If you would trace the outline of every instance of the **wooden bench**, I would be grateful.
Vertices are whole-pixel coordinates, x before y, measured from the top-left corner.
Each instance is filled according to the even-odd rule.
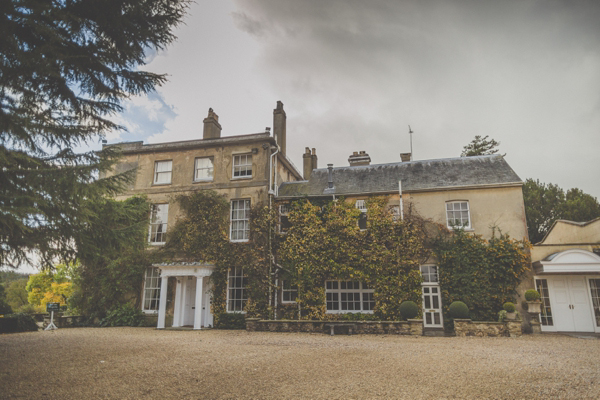
[[[327,329],[328,326],[330,329],[330,335],[334,337],[334,332],[336,327],[347,327],[348,329],[348,334],[352,336],[353,329],[356,329],[356,324],[342,323],[328,323],[324,325]]]

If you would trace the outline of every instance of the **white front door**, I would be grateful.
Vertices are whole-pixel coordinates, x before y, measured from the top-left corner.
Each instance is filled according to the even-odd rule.
[[[562,276],[556,277],[548,278],[548,283],[551,303],[554,320],[554,324],[557,331],[574,332],[594,332],[593,316],[592,309],[590,305],[589,294],[586,277],[580,276]]]
[[[186,278],[185,285],[186,286],[185,291],[183,305],[183,326],[194,326],[195,297],[196,291],[196,278],[191,276]]]
[[[441,304],[441,298],[439,286],[424,285],[422,288],[423,294],[423,313],[424,327],[440,328],[443,327]]]

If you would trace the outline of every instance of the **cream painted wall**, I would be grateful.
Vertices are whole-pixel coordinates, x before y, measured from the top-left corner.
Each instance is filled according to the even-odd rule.
[[[484,188],[461,190],[453,190],[404,193],[403,200],[405,213],[412,206],[417,213],[425,218],[441,224],[446,225],[446,202],[451,201],[465,200],[469,202],[471,223],[472,229],[468,231],[490,238],[492,234],[492,227],[496,226],[503,232],[518,240],[527,239],[527,230],[524,205],[521,186],[513,187]],[[399,194],[388,195],[390,206],[399,205]],[[346,198],[353,203],[358,199],[366,199],[370,196],[354,196]]]

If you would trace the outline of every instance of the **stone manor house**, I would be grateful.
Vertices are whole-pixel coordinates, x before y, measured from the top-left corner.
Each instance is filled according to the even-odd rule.
[[[358,224],[365,228],[367,214],[366,201],[370,196],[386,196],[390,207],[400,215],[408,204],[423,217],[448,226],[462,225],[466,231],[491,237],[493,226],[517,239],[528,239],[521,180],[501,155],[427,160],[412,160],[410,153],[403,153],[399,162],[384,164],[372,164],[370,156],[364,151],[351,153],[346,166],[319,168],[315,149],[305,148],[301,173],[286,156],[286,115],[282,102],[278,102],[273,114],[273,131],[222,137],[218,117],[211,108],[204,121],[202,139],[156,144],[133,142],[110,144],[119,147],[124,155],[114,172],[137,168],[136,180],[120,198],[141,194],[147,195],[152,204],[148,240],[151,246],[163,245],[180,212],[172,195],[210,189],[224,195],[230,203],[230,224],[229,235],[231,241],[249,241],[249,212],[251,205],[270,201],[278,206],[282,216],[281,229],[285,229],[286,204],[299,198],[324,199],[343,196],[364,213]],[[147,268],[142,291],[142,308],[145,313],[157,317],[157,328],[190,326],[197,329],[214,325],[211,310],[211,284],[208,278],[214,269],[212,264],[174,261]],[[373,312],[373,290],[361,282],[343,281],[326,281],[327,313]],[[435,260],[431,259],[422,265],[423,323],[425,328],[438,329],[443,326],[442,305]],[[231,267],[228,273],[227,312],[243,312],[247,299],[245,288],[247,280],[242,267]],[[278,289],[273,297],[274,307],[293,306],[296,292],[285,280],[277,280]],[[542,269],[536,270],[521,285],[523,290],[534,286],[535,281],[546,296],[549,310],[548,282],[558,282],[539,279],[540,275],[553,273]],[[175,290],[171,298],[167,299],[168,280],[174,281]],[[591,329],[599,331],[600,317]],[[594,274],[600,273],[600,259]],[[600,287],[600,279],[594,282]]]

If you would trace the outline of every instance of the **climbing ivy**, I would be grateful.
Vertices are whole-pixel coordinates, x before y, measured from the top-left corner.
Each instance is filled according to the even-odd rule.
[[[307,200],[298,201],[292,204],[288,216],[291,226],[283,238],[277,254],[278,261],[286,271],[287,278],[298,288],[297,302],[301,318],[311,319],[340,318],[336,315],[326,315],[325,292],[325,280],[345,280],[362,281],[374,289],[375,304],[374,315],[383,320],[397,320],[402,318],[398,307],[404,300],[411,300],[421,304],[421,278],[419,267],[431,254],[426,245],[426,221],[409,211],[403,220],[396,220],[387,206],[387,198],[379,197],[367,201],[368,217],[366,230],[360,230],[357,222],[361,212],[342,198],[326,202],[322,207]]]
[[[176,198],[183,212],[181,217],[171,232],[167,243],[161,251],[161,257],[166,261],[181,260],[211,263],[215,268],[210,278],[213,286],[213,298],[212,311],[215,318],[215,327],[225,322],[228,268],[241,267],[248,278],[246,289],[248,300],[245,309],[247,316],[257,316],[265,318],[273,317],[268,298],[271,288],[270,274],[273,268],[270,249],[275,240],[275,213],[262,203],[252,207],[250,215],[250,240],[246,242],[230,242],[229,237],[229,219],[230,205],[224,196],[210,190],[202,190],[189,195],[181,195]]]
[[[451,234],[434,240],[433,248],[439,265],[439,279],[445,318],[449,322],[448,307],[453,301],[462,301],[469,307],[471,320],[496,320],[498,311],[502,309],[502,304],[507,301],[515,302],[516,289],[530,266],[529,243],[512,239],[508,235],[495,232],[490,240],[486,240],[482,236],[466,233],[460,229]]]

